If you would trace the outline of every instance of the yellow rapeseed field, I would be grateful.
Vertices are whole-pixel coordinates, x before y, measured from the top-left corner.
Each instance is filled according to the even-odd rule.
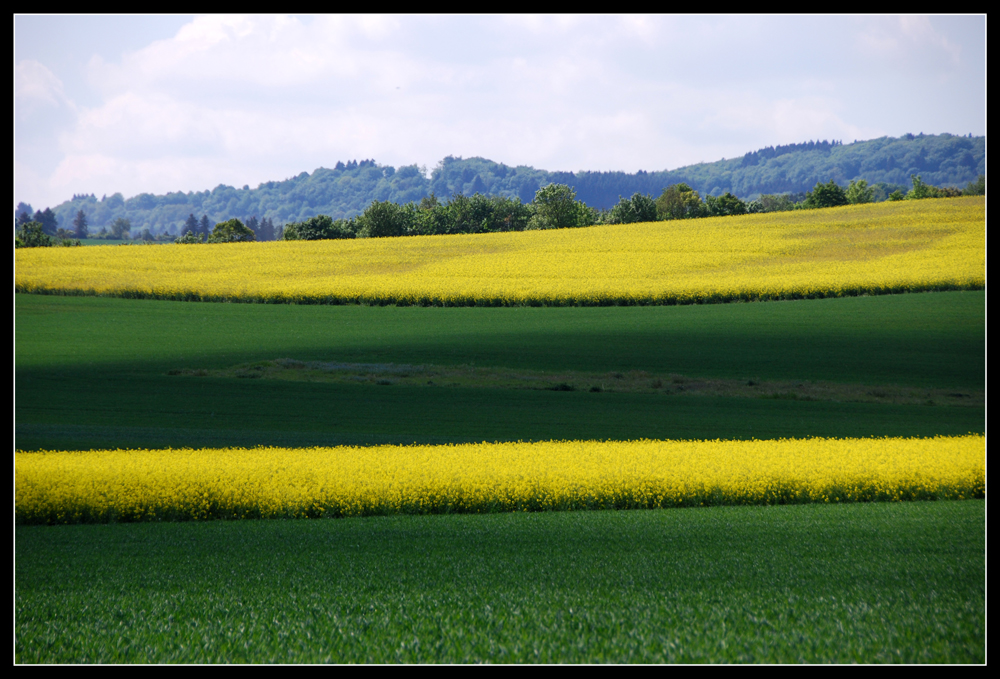
[[[985,496],[985,438],[979,434],[960,437],[772,440],[768,441],[655,441],[605,442],[583,441],[375,447],[139,450],[15,453],[16,522],[57,523],[268,517],[334,517],[402,513],[526,511],[595,508],[649,508],[708,505],[981,498]]]
[[[534,232],[301,242],[17,249],[14,289],[24,292],[50,292],[172,299],[330,303],[482,305],[552,304],[556,305],[655,304],[835,296],[949,289],[977,289],[985,286],[985,202],[982,196],[849,206],[819,210]]]

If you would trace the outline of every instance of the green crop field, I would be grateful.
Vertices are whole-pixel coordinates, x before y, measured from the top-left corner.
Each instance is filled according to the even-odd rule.
[[[16,295],[16,447],[23,450],[127,447],[443,442],[503,440],[666,438],[721,438],[964,434],[984,431],[985,294],[979,291],[781,302],[677,307],[575,308],[423,308],[218,304]],[[798,399],[793,387],[787,398],[763,398],[752,388],[737,396],[687,394],[674,388],[647,393],[616,393],[612,376],[601,393],[475,387],[441,388],[170,375],[171,371],[223,368],[281,358],[379,363],[489,366],[554,372],[572,370],[601,373],[640,371],[689,378],[721,378],[745,383],[775,380],[863,385],[866,393],[890,386],[906,386],[916,398],[902,404]]]
[[[16,662],[985,662],[985,510],[982,501],[924,503],[288,521],[16,527]],[[452,442],[508,440],[927,436],[985,431],[985,292],[972,291],[721,305],[567,308],[444,308],[227,304],[15,294],[15,447],[20,450]],[[338,378],[272,369],[278,360],[361,365]],[[499,370],[521,371],[517,382],[505,383]],[[384,377],[406,371],[422,377],[396,381]]]
[[[15,662],[641,662],[902,662],[981,663],[985,661],[985,507],[983,501],[760,507],[317,520],[16,527]]]

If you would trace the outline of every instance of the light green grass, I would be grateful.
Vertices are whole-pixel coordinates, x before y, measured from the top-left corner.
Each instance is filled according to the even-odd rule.
[[[721,508],[682,510],[406,517],[336,520],[262,521],[16,528],[15,662],[813,662],[985,663],[985,507],[982,501],[957,502]]]

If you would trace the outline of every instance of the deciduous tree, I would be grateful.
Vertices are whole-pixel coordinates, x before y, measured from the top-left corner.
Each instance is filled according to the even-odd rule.
[[[607,224],[622,224],[657,221],[658,207],[651,197],[636,192],[628,199],[619,197],[619,201],[610,211],[606,219]]]
[[[533,215],[528,224],[527,229],[546,229],[585,226],[589,224],[592,217],[590,209],[575,198],[575,191],[567,185],[561,184],[548,184],[537,191],[531,205]]]
[[[23,225],[16,236],[15,247],[49,247],[53,245],[52,239],[49,235],[45,234],[41,223],[36,221],[30,221]]]
[[[390,201],[376,201],[372,202],[358,218],[360,228],[357,236],[369,238],[402,236],[410,232],[415,216],[416,209],[413,205],[399,205]]]
[[[852,180],[845,194],[847,201],[852,204],[862,204],[872,202],[873,198],[873,189],[868,186],[868,181],[861,179],[856,181]]]
[[[655,201],[658,215],[660,219],[681,219],[701,216],[703,204],[698,192],[685,183],[678,183],[664,189],[662,194]]]
[[[848,201],[845,191],[831,179],[828,183],[824,184],[818,182],[812,191],[807,194],[807,198],[804,202],[803,207],[810,208],[822,208],[847,205]]]
[[[131,223],[128,218],[118,217],[111,223],[111,234],[114,239],[122,239],[130,237]]]
[[[255,242],[255,234],[238,219],[234,218],[224,222],[216,224],[207,242],[211,243]]]

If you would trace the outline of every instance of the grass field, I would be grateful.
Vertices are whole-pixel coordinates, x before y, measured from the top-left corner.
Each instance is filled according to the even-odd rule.
[[[822,401],[663,393],[601,393],[467,387],[433,388],[169,375],[175,369],[226,369],[239,364],[285,357],[303,360],[486,366],[542,371],[647,372],[741,381],[786,380],[864,385],[867,392],[889,384],[961,394],[982,394],[985,384],[985,293],[962,292],[706,306],[599,308],[423,308],[218,304],[16,295],[15,446],[20,449],[81,449],[115,447],[299,445],[571,439],[957,435],[985,430],[985,409],[963,397],[947,397],[934,405]]]
[[[619,512],[580,512],[317,520],[16,527],[15,662],[764,662],[985,663],[985,503],[965,502],[737,507]]]

